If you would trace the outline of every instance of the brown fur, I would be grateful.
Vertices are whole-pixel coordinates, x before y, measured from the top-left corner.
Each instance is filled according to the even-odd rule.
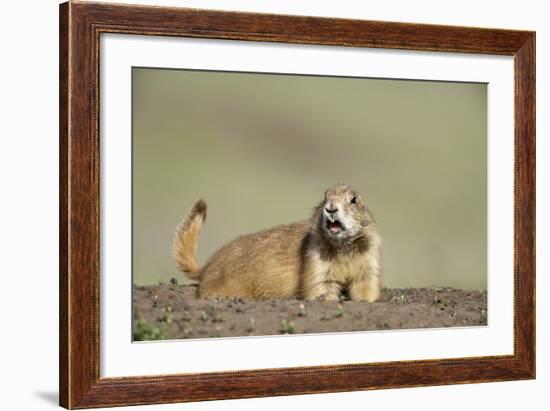
[[[354,300],[376,301],[380,293],[380,250],[381,242],[374,219],[358,193],[343,185],[337,185],[326,191],[324,200],[316,207],[311,220],[280,226],[253,234],[241,236],[214,253],[203,267],[199,268],[195,258],[200,228],[205,220],[206,204],[201,200],[196,203],[188,217],[178,226],[173,246],[174,257],[179,268],[193,278],[200,279],[198,293],[201,298],[228,297],[241,297],[256,300],[270,298],[296,298],[337,300],[343,291],[347,290],[349,297]],[[338,209],[334,215],[340,216],[344,229],[336,234],[327,229],[328,208]]]

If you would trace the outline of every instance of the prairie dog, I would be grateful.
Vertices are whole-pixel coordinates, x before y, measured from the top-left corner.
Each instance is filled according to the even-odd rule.
[[[206,217],[207,206],[203,200],[197,201],[189,214],[177,227],[172,249],[177,266],[191,278],[199,280],[198,296],[202,298],[229,297],[239,297],[256,300],[273,298],[282,299],[288,298],[338,300],[345,289],[352,300],[375,302],[380,294],[381,257],[380,253],[381,241],[374,218],[366,206],[360,194],[345,185],[336,185],[326,191],[322,200],[314,209],[313,215],[309,220],[276,227],[237,238],[214,253],[203,267],[199,267],[196,258],[199,234]]]

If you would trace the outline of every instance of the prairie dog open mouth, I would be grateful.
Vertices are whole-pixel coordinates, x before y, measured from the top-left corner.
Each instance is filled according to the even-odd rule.
[[[339,220],[336,219],[332,221],[328,220],[327,219],[326,224],[327,228],[331,234],[337,234],[345,230],[343,226]]]

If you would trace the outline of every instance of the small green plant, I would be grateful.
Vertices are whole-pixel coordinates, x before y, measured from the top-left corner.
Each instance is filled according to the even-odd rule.
[[[165,314],[167,313],[160,315],[158,318],[158,320],[160,323],[171,324],[173,319],[171,314]]]
[[[299,307],[298,316],[301,317],[305,317],[307,314],[305,307],[305,306],[302,302]]]
[[[337,308],[336,312],[334,316],[337,318],[342,317],[344,314],[344,309],[342,305],[340,303],[337,307]]]
[[[246,328],[246,331],[250,333],[250,332],[254,332],[256,328],[255,324],[255,320],[252,316],[252,318],[250,318]]]
[[[220,325],[216,326],[214,332],[209,335],[210,338],[217,338],[222,337],[222,329]]]
[[[395,296],[390,299],[391,304],[392,303],[399,304],[405,304],[409,302],[407,298],[406,298],[404,294],[400,294],[399,296]]]
[[[153,307],[157,307],[158,303],[158,298],[159,300],[158,294],[157,296],[156,294],[152,296],[153,303]]]
[[[281,323],[281,333],[284,334],[294,334],[295,332],[295,326],[293,322],[286,319],[283,319]]]
[[[149,324],[143,319],[139,319],[136,323],[134,329],[133,337],[135,341],[139,341],[162,340],[168,338],[165,328],[164,323],[157,326],[153,326]]]
[[[224,321],[224,319],[221,313],[216,313],[213,319],[213,322],[218,323],[220,323]]]
[[[205,322],[209,320],[209,316],[208,315],[205,311],[201,311],[200,315],[200,319]]]
[[[480,324],[486,324],[487,322],[487,314],[486,310],[481,310],[479,321]]]
[[[191,321],[191,316],[190,314],[187,310],[183,312],[182,316],[182,320],[185,321]]]

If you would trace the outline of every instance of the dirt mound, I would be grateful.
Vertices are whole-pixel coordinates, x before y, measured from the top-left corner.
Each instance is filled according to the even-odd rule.
[[[174,283],[151,286],[134,286],[133,298],[134,340],[201,338],[258,335],[292,334],[391,329],[403,329],[487,325],[487,291],[436,288],[384,289],[379,301],[373,304],[350,301],[331,302],[325,301],[279,300],[247,301],[239,298],[206,300],[196,298],[196,285],[178,285]]]

